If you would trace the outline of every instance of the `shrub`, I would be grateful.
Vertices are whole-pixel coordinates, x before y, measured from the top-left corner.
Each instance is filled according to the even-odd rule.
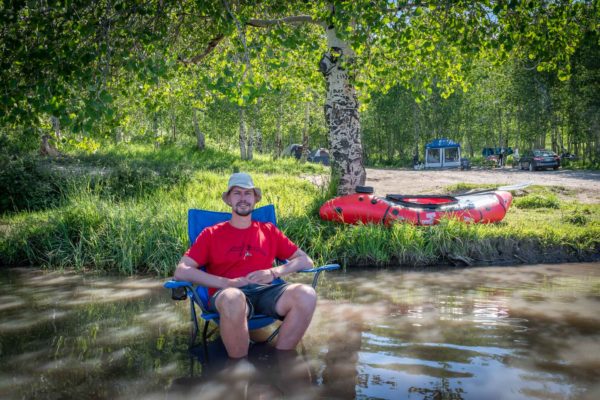
[[[523,209],[551,208],[556,209],[560,208],[560,202],[557,197],[553,194],[542,195],[538,194],[532,194],[521,198],[515,198],[514,202],[514,206]]]
[[[61,197],[61,179],[43,168],[38,164],[35,157],[25,156],[13,157],[5,155],[0,155],[0,164],[4,166],[0,171],[0,192],[3,194],[0,197],[0,213],[13,212],[24,210],[39,210],[58,203]]]
[[[568,223],[575,225],[582,226],[587,225],[590,220],[590,216],[591,212],[587,209],[573,209],[572,213],[562,216],[561,220]]]

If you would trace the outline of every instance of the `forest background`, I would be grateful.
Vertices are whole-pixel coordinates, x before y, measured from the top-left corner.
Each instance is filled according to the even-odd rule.
[[[600,163],[600,12],[598,1],[363,1],[162,1],[0,1],[0,264],[112,269],[127,273],[152,270],[167,276],[187,244],[184,222],[188,207],[224,208],[218,192],[231,170],[250,171],[278,211],[284,231],[320,262],[369,265],[431,265],[441,263],[533,262],[595,259],[600,247],[600,213],[597,205],[563,204],[555,196],[556,188],[536,188],[513,205],[518,209],[497,226],[466,226],[449,221],[435,227],[332,226],[317,219],[318,206],[336,193],[347,193],[366,180],[365,166],[409,166],[431,138],[446,137],[462,143],[464,155],[478,159],[484,147],[547,148],[576,156],[568,167],[597,169]],[[279,159],[284,148],[294,142],[331,151],[332,168]],[[298,176],[332,174],[331,188],[316,188]]]
[[[11,154],[37,150],[44,135],[60,150],[79,149],[91,152],[109,143],[177,143],[196,138],[200,150],[206,145],[221,150],[239,149],[241,159],[252,159],[254,151],[278,156],[286,145],[302,142],[312,148],[335,148],[332,123],[323,115],[330,102],[332,82],[324,69],[337,67],[346,72],[344,88],[356,102],[346,106],[360,113],[358,130],[362,156],[366,165],[410,165],[415,151],[422,157],[424,145],[433,138],[445,137],[459,141],[470,158],[479,156],[483,147],[544,148],[575,154],[584,165],[597,165],[600,160],[600,81],[599,10],[597,1],[529,1],[435,2],[405,1],[273,2],[265,1],[133,2],[107,0],[55,2],[1,2],[0,67],[0,147]],[[349,156],[345,153],[332,155],[337,159]]]

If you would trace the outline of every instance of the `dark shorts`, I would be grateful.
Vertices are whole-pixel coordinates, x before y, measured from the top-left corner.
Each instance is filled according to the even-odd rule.
[[[276,319],[283,320],[283,317],[277,314],[275,308],[277,301],[290,284],[286,283],[281,283],[279,284],[269,284],[265,285],[261,284],[251,284],[238,288],[245,294],[249,312],[248,316],[248,320],[255,315],[263,314]],[[209,300],[209,311],[213,312],[217,312],[215,305],[216,299],[221,293],[223,289],[221,289],[214,294]]]

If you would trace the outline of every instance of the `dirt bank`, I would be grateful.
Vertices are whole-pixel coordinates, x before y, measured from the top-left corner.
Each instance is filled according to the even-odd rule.
[[[455,169],[449,170],[379,169],[367,168],[367,186],[373,186],[377,195],[393,194],[427,194],[442,193],[446,187],[457,183],[488,184],[508,185],[523,182],[532,182],[533,185],[558,186],[567,189],[557,193],[558,197],[571,199],[575,198],[582,203],[600,203],[600,171],[591,171],[553,170],[532,172],[509,168],[497,169],[474,169],[463,171]]]

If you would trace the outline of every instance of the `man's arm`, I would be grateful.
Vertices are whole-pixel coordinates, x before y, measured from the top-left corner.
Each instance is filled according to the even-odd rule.
[[[312,260],[305,252],[300,249],[298,249],[292,256],[288,258],[288,263],[280,266],[264,270],[255,271],[247,275],[246,278],[252,283],[261,283],[263,284],[270,283],[273,279],[281,277],[303,269],[313,268],[314,264]]]
[[[305,269],[309,269],[314,267],[314,262],[305,252],[300,249],[298,249],[292,256],[288,258],[288,263],[275,267],[271,269],[275,277],[277,278]]]
[[[199,264],[191,258],[187,256],[183,256],[180,260],[174,274],[174,279],[182,281],[187,281],[192,283],[214,288],[240,287],[249,284],[248,279],[242,277],[234,279],[231,279],[210,274],[199,269]]]

